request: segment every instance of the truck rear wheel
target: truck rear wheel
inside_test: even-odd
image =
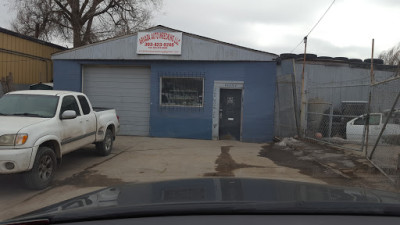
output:
[[[103,141],[96,143],[96,149],[99,155],[104,156],[106,156],[110,154],[112,150],[113,142],[113,132],[109,129],[107,129],[106,132],[105,136]]]
[[[36,156],[33,166],[31,170],[22,174],[23,181],[26,187],[30,189],[40,190],[48,187],[53,179],[57,164],[55,152],[51,148],[47,147],[39,147]]]

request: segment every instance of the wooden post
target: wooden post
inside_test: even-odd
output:
[[[301,101],[300,118],[301,136],[302,137],[304,137],[305,133],[304,134],[306,118],[305,111],[306,105],[305,86],[305,65],[306,61],[307,43],[307,36],[305,36],[304,39],[305,46],[304,51],[303,65],[302,72],[301,80],[302,84],[301,89]]]
[[[374,50],[374,39],[372,39],[372,44],[371,63],[370,80],[369,97],[367,109],[367,117],[365,131],[366,135],[365,146],[365,155],[367,158],[371,158],[368,155],[369,130],[369,126],[370,108],[372,96],[371,90],[373,86],[374,82],[374,72],[373,68]]]

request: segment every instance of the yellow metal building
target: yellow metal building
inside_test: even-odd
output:
[[[47,42],[23,35],[0,27],[0,78],[5,77],[11,73],[13,80],[13,84],[17,86],[29,86],[30,84],[51,82],[53,78],[53,71],[52,67],[51,54],[65,50],[66,48]]]

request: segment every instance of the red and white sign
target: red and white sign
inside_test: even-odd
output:
[[[179,55],[181,54],[182,38],[182,32],[139,32],[137,40],[137,54],[160,54]]]

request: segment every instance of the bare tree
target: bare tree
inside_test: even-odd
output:
[[[386,51],[381,52],[378,57],[383,60],[384,60],[384,63],[388,65],[400,65],[400,43]]]
[[[53,21],[55,15],[52,14],[52,1],[44,0],[32,0],[30,1],[19,1],[15,2],[18,9],[17,16],[15,20],[11,24],[13,29],[19,33],[20,33],[40,39],[44,40],[49,41],[55,27]],[[44,3],[42,2],[47,1]]]
[[[57,37],[68,41],[72,41],[74,48],[97,41],[134,32],[149,27],[153,12],[159,9],[162,0],[16,0],[14,4],[17,10],[17,16],[12,25],[15,30],[23,34],[46,40]]]

